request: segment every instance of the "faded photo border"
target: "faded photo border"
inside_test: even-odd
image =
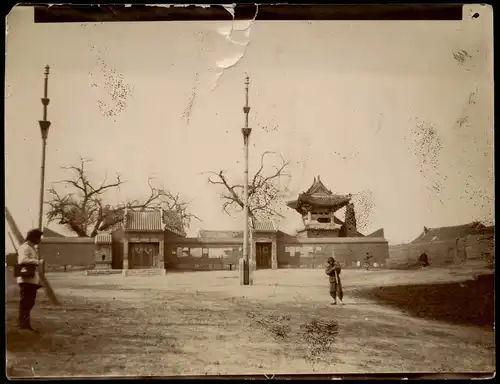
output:
[[[136,4],[122,5],[35,5],[35,23],[84,22],[115,22],[136,21],[140,22],[155,21],[203,21],[246,20],[250,19],[275,21],[306,20],[444,20],[462,20],[462,4],[319,4],[268,4],[264,3],[248,4],[234,4],[220,5],[220,3],[200,3],[195,5],[183,4],[161,5],[157,4],[143,5]]]

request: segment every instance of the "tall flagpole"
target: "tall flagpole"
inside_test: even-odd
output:
[[[249,92],[249,77],[245,76],[245,106],[242,108],[245,115],[245,127],[241,129],[244,141],[244,225],[243,248],[243,275],[241,281],[242,285],[250,285],[251,283],[250,274],[251,272],[249,256],[249,212],[248,202],[249,198],[248,193],[248,156],[249,140],[252,129],[249,126],[249,111],[250,113],[248,90]]]
[[[45,171],[46,155],[46,147],[48,134],[51,123],[50,121],[47,121],[47,108],[50,101],[48,97],[48,79],[50,68],[48,65],[45,67],[44,90],[44,97],[41,99],[43,107],[43,120],[40,120],[39,123],[41,133],[42,143],[42,153],[41,174],[40,179],[41,181],[40,188],[39,209],[38,226],[40,230],[43,230],[43,216],[44,194]]]

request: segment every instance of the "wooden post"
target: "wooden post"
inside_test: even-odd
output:
[[[44,288],[48,298],[53,305],[59,306],[61,305],[54,292],[48,280],[46,279],[45,274],[45,261],[41,258],[39,265],[39,276],[41,284]]]

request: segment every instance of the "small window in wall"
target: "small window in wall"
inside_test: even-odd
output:
[[[104,254],[102,254],[102,261],[105,261],[106,259],[106,255]]]
[[[331,219],[327,217],[320,217],[316,220],[320,223],[330,223],[331,221]]]
[[[188,255],[192,256],[193,257],[201,257],[203,256],[201,248],[192,248],[188,250]]]
[[[315,251],[314,247],[309,246],[299,247],[300,251],[300,254],[301,258],[312,258],[314,255],[314,251]]]

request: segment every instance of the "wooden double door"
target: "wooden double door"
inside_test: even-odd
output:
[[[267,269],[272,267],[272,243],[256,243],[256,268],[259,269]]]
[[[129,268],[137,269],[141,269],[158,268],[159,264],[159,243],[129,243]]]

